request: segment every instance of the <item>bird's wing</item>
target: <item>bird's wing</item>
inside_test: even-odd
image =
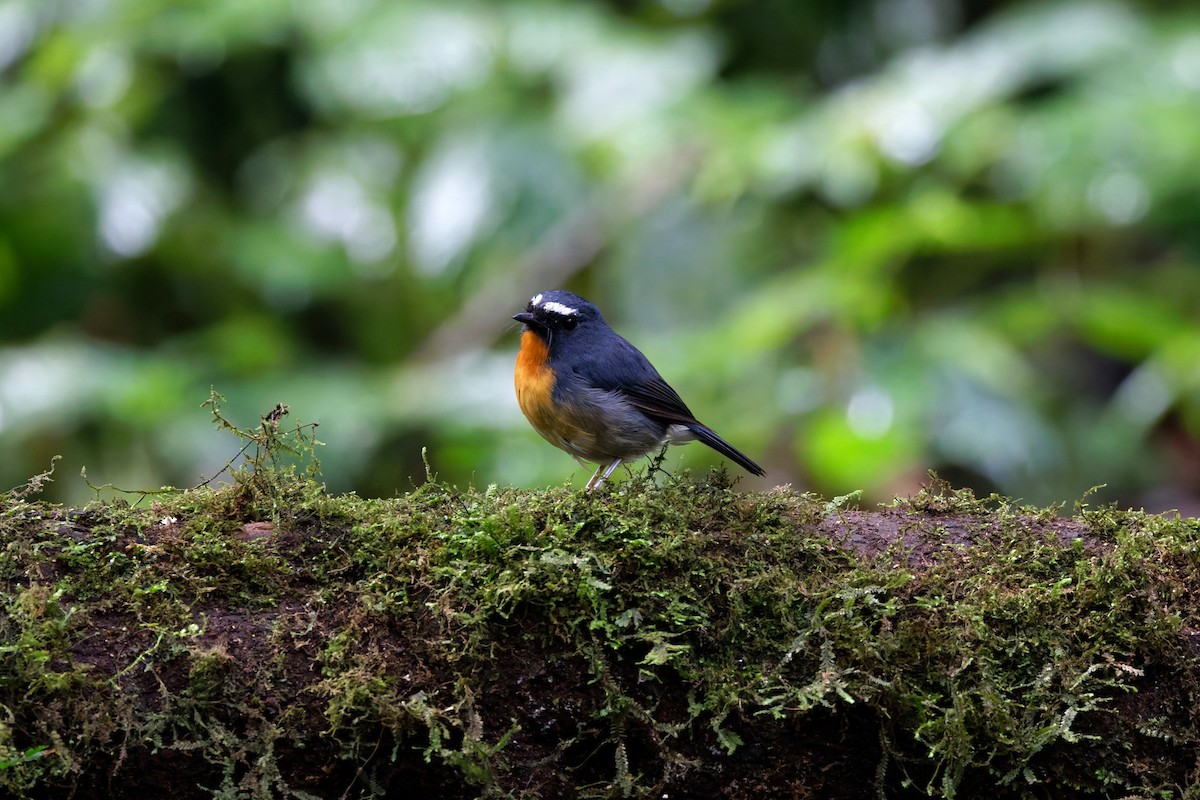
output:
[[[632,405],[650,417],[666,425],[679,424],[686,426],[696,438],[737,463],[752,473],[760,476],[765,474],[764,470],[750,458],[730,445],[714,432],[698,421],[676,392],[658,373],[641,352],[619,336],[614,334],[602,347],[594,346],[576,361],[572,369],[576,378],[591,388],[621,394]]]
[[[608,391],[618,392],[626,397],[631,404],[648,415],[668,423],[695,424],[697,420],[678,394],[659,374],[641,352],[622,338],[614,335],[608,346],[599,349],[604,358],[585,358],[580,361],[577,370],[582,378],[591,386]]]
[[[631,404],[648,415],[669,422],[674,422],[691,425],[697,422],[693,414],[672,387],[659,376],[650,380],[620,387],[620,391],[628,398]]]

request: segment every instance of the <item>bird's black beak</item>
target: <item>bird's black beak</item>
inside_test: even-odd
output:
[[[513,315],[512,319],[527,325],[536,325],[536,319],[532,313],[526,311]]]

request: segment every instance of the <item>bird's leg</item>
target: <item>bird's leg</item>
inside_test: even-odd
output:
[[[622,459],[618,458],[607,465],[601,464],[591,478],[585,488],[586,492],[598,488],[603,485],[606,480],[616,468],[622,463]]]
[[[603,468],[605,464],[600,464],[590,478],[585,487],[585,491],[590,491],[594,488],[599,477],[599,473]]]

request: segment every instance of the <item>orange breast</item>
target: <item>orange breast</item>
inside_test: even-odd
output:
[[[555,376],[548,363],[549,351],[542,338],[530,330],[522,332],[520,348],[515,367],[514,381],[518,402],[522,411],[533,426],[540,432],[552,426],[552,394],[555,383]]]
[[[555,413],[552,396],[556,381],[556,377],[548,362],[549,352],[544,340],[532,331],[527,330],[522,334],[520,349],[515,366],[514,381],[519,406],[534,429],[549,442],[575,455],[588,447],[593,437],[578,426],[569,414]]]

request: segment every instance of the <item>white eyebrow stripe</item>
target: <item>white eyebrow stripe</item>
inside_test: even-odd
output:
[[[578,313],[577,309],[552,301],[550,301],[543,304],[543,308],[553,313],[565,316],[570,316]]]
[[[540,293],[531,298],[530,304],[536,306],[542,302],[543,294]]]

